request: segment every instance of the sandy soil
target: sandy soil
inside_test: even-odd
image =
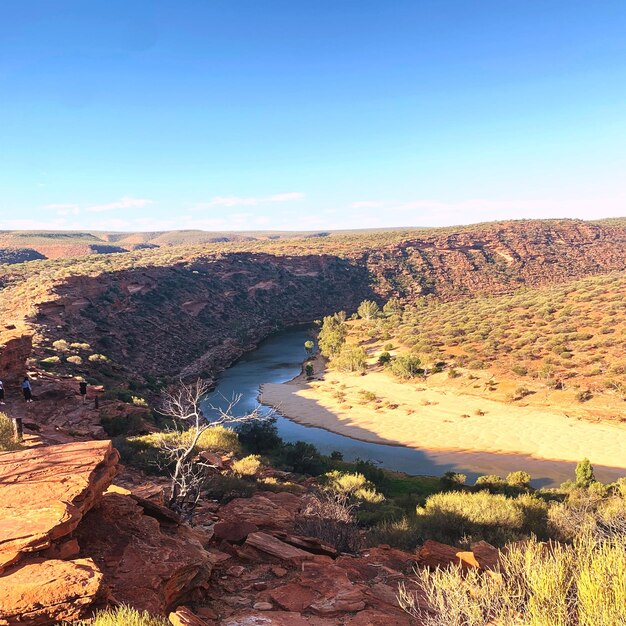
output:
[[[419,449],[527,455],[539,459],[576,462],[587,456],[594,464],[616,468],[626,468],[626,428],[623,424],[602,422],[595,423],[568,415],[555,407],[520,406],[461,392],[458,387],[442,383],[401,383],[382,371],[373,371],[364,376],[327,370],[320,380],[306,382],[301,375],[287,384],[264,384],[261,391],[262,402],[275,408],[283,415],[305,425],[320,427],[353,438],[375,443],[396,444]],[[376,395],[376,400],[364,398],[366,392]]]

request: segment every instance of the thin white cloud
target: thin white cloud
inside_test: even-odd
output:
[[[377,208],[381,207],[385,205],[385,201],[355,201],[350,204],[350,208],[356,208],[354,209],[363,208]]]
[[[101,212],[124,209],[137,208],[143,208],[153,203],[153,200],[142,198],[133,198],[128,196],[124,196],[118,200],[110,203],[90,206],[84,208],[85,212]]]
[[[296,201],[304,199],[305,194],[300,192],[288,192],[262,197],[219,196],[217,196],[205,203],[198,204],[195,209],[202,209],[218,207],[255,206],[263,204]]]

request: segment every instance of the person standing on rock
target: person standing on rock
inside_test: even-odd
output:
[[[28,403],[32,402],[32,387],[30,382],[28,376],[26,376],[21,384],[21,386],[25,400]]]
[[[79,391],[82,398],[83,404],[86,400],[87,390],[87,382],[83,380],[82,379],[79,383]]]
[[[2,380],[0,380],[0,405],[4,405],[5,403],[5,391]]]

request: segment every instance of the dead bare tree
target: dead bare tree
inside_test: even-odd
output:
[[[160,442],[160,447],[170,472],[171,482],[168,506],[190,522],[197,505],[201,491],[211,470],[215,470],[217,466],[204,457],[198,455],[196,450],[203,433],[209,429],[221,425],[245,422],[261,418],[258,408],[251,412],[242,416],[234,416],[234,408],[242,396],[235,396],[227,401],[226,408],[207,405],[216,415],[210,420],[204,416],[201,406],[203,400],[211,386],[205,381],[199,379],[192,383],[188,384],[181,381],[177,387],[164,393],[160,413],[174,421],[176,437],[163,436]]]

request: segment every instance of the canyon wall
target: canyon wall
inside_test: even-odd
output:
[[[57,283],[29,321],[36,331],[36,342],[41,358],[54,340],[89,343],[93,351],[107,356],[110,361],[97,367],[118,378],[174,376],[212,375],[278,328],[313,320],[341,309],[352,312],[364,298],[385,300],[393,295],[408,300],[424,296],[454,299],[484,293],[505,293],[523,286],[535,287],[626,268],[626,229],[575,221],[530,221],[487,225],[416,236],[351,239],[291,240],[270,248],[273,254],[248,251],[216,253],[203,251],[190,254],[185,261],[163,262],[92,275],[71,275]],[[95,367],[85,362],[83,370]]]

